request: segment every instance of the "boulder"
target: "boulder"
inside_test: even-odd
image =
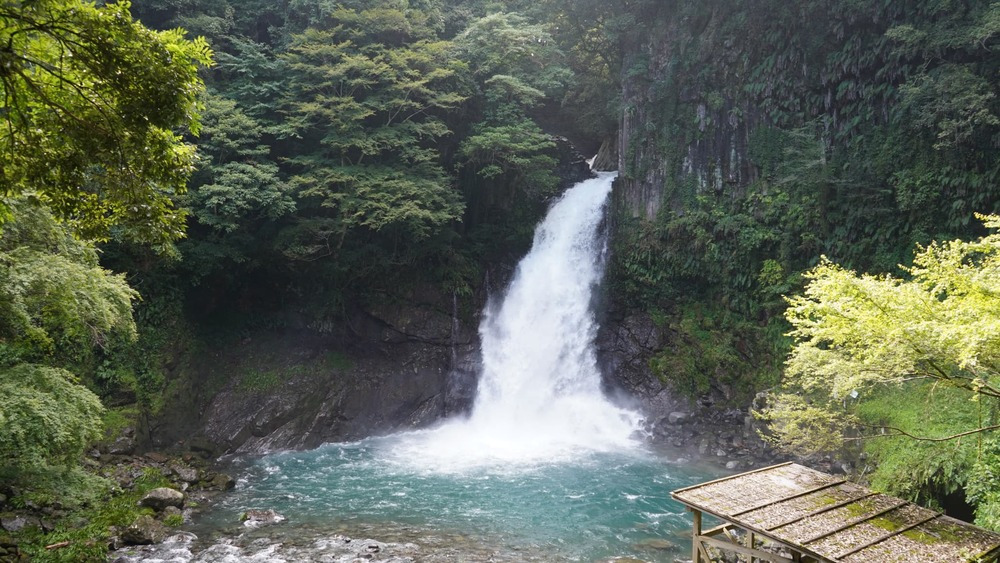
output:
[[[284,516],[271,509],[262,510],[258,509],[251,509],[243,513],[240,518],[244,526],[254,528],[265,525],[276,524],[285,520]]]
[[[143,456],[147,459],[155,463],[164,463],[168,461],[169,457],[163,453],[157,452],[148,452]]]
[[[200,478],[198,469],[179,463],[175,463],[170,465],[171,470],[178,479],[186,483],[196,483]]]
[[[9,532],[18,532],[26,528],[42,528],[42,522],[38,517],[9,514],[0,516],[0,527]]]
[[[156,511],[159,512],[170,506],[179,508],[183,507],[185,497],[183,493],[171,488],[162,487],[151,490],[140,502],[140,505],[151,508]]]
[[[668,422],[673,425],[682,423],[690,417],[689,413],[676,411],[669,413],[667,418]]]
[[[131,455],[135,453],[136,447],[136,442],[134,438],[127,436],[120,436],[111,443],[107,445],[107,453],[114,455]]]
[[[223,473],[219,473],[212,478],[208,488],[224,491],[232,490],[236,484],[235,478]]]
[[[679,547],[672,542],[661,538],[646,538],[639,541],[635,546],[640,549],[650,549],[664,551],[670,551],[675,550]]]
[[[124,530],[121,535],[121,541],[127,545],[147,545],[161,542],[164,538],[166,534],[166,528],[162,523],[150,516],[145,515],[137,518],[135,522]]]

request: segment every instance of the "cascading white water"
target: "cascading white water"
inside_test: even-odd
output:
[[[639,444],[635,436],[642,419],[637,413],[613,405],[601,392],[601,379],[593,345],[597,330],[591,298],[603,274],[605,242],[599,230],[615,173],[604,173],[578,184],[564,194],[537,229],[532,249],[521,262],[501,304],[487,309],[480,331],[483,354],[482,373],[473,410],[468,419],[453,421],[432,430],[412,433],[395,445],[395,455],[435,470],[459,470],[486,465],[525,464],[566,461],[586,452],[601,452],[635,448]]]

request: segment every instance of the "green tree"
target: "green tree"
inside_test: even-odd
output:
[[[453,91],[451,80],[465,66],[451,55],[448,42],[436,40],[422,18],[412,19],[416,10],[407,7],[407,2],[383,1],[363,8],[340,5],[323,16],[324,28],[311,28],[293,38],[284,58],[289,66],[287,92],[283,102],[285,121],[277,130],[294,148],[288,162],[295,174],[290,178],[300,197],[323,224],[323,251],[336,255],[351,231],[397,233],[412,241],[426,238],[460,216],[461,200],[441,163],[442,157],[433,143],[451,133],[440,115],[457,106],[464,98]]]
[[[288,185],[281,177],[278,165],[270,155],[271,147],[264,144],[265,126],[263,122],[247,114],[233,101],[211,93],[206,99],[203,130],[199,142],[201,157],[197,170],[192,176],[189,191],[182,200],[194,220],[189,229],[189,239],[179,245],[187,260],[183,266],[197,278],[237,264],[259,260],[267,241],[261,240],[265,227],[294,212],[296,207]]]
[[[105,410],[96,395],[80,384],[70,372],[62,369],[32,364],[21,364],[16,366],[0,368],[0,472],[7,479],[17,479],[25,473],[37,474],[39,470],[50,465],[72,466],[90,443],[99,438],[103,425],[101,417]]]
[[[74,237],[67,226],[57,222],[45,207],[20,200],[5,201],[13,217],[6,223],[0,242],[0,458],[0,471],[6,480],[37,488],[31,479],[51,467],[73,468],[85,446],[100,436],[103,408],[98,398],[72,372],[92,372],[97,350],[107,347],[114,341],[135,339],[136,332],[132,316],[132,302],[138,297],[122,277],[100,267],[95,249]]]
[[[146,242],[164,243],[183,236],[183,213],[174,206],[171,197],[183,191],[194,162],[194,147],[181,139],[181,130],[198,131],[198,95],[202,87],[197,68],[210,64],[210,51],[204,39],[188,40],[180,30],[153,32],[132,19],[127,1],[98,5],[77,0],[17,0],[0,5],[0,155],[0,191],[4,196],[27,195],[37,198],[88,238],[107,239],[113,226],[123,225],[127,237]]]
[[[6,224],[0,242],[0,361],[6,365],[29,362],[71,367],[87,364],[95,348],[100,348],[115,334],[129,339],[135,336],[135,327],[131,316],[132,302],[138,295],[127,284],[123,275],[116,275],[100,267],[96,250],[90,245],[75,238],[65,226],[59,224],[43,206],[8,200],[7,205],[15,217]]]
[[[964,485],[984,441],[1000,427],[1000,297],[1000,234],[995,232],[971,242],[953,241],[919,247],[907,277],[860,275],[825,261],[805,275],[809,281],[804,294],[790,299],[786,317],[791,324],[795,345],[786,363],[785,390],[767,413],[776,442],[791,451],[806,452],[835,448],[846,433],[858,433],[881,463],[875,481],[883,487],[912,496],[953,490]],[[984,217],[987,228],[1000,229],[1000,216]],[[996,527],[995,519],[982,521]]]
[[[460,154],[481,178],[500,179],[503,186],[542,195],[549,193],[556,187],[557,179],[552,172],[557,163],[551,154],[556,145],[529,114],[548,100],[560,99],[573,74],[563,62],[563,55],[544,26],[530,21],[521,14],[495,13],[476,20],[454,41],[463,59],[469,61],[471,73],[479,89],[483,118],[473,126],[470,134],[460,145]]]

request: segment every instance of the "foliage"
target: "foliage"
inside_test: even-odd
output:
[[[971,242],[937,242],[918,248],[906,279],[887,276],[859,275],[825,260],[805,275],[808,281],[804,294],[790,298],[787,315],[795,345],[787,361],[784,393],[768,413],[776,442],[789,450],[807,453],[831,447],[847,427],[853,427],[864,436],[870,436],[866,446],[881,460],[875,481],[887,488],[913,497],[933,491],[946,493],[963,484],[976,458],[975,450],[997,428],[1000,352],[1000,233],[994,232]],[[984,217],[986,227],[1000,229],[1000,216]]]
[[[0,363],[8,366],[23,362],[43,362],[66,366],[80,366],[91,357],[93,349],[103,346],[113,337],[134,338],[136,329],[131,316],[132,301],[138,296],[127,284],[123,276],[113,274],[98,265],[97,255],[92,247],[74,238],[65,226],[57,224],[46,209],[26,203],[7,200],[7,207],[14,211],[14,219],[6,224],[0,244]]]
[[[925,504],[933,504],[965,487],[969,472],[979,456],[981,441],[979,436],[973,435],[942,442],[931,442],[914,440],[906,436],[893,436],[891,430],[877,433],[866,431],[865,436],[874,436],[861,442],[864,448],[878,463],[877,470],[871,474],[871,483],[878,489]],[[950,436],[978,426],[980,412],[979,403],[970,401],[967,393],[932,384],[916,382],[897,389],[889,388],[868,400],[860,401],[857,406],[858,415],[862,422],[901,428],[919,429],[922,436]]]
[[[484,118],[475,124],[469,137],[465,139],[459,149],[467,164],[474,167],[479,175],[486,179],[502,178],[504,184],[535,194],[548,195],[554,188],[557,180],[552,171],[557,162],[550,154],[555,145],[529,115],[529,111],[547,99],[557,97],[569,81],[571,73],[562,63],[563,55],[544,26],[530,23],[520,14],[494,13],[473,21],[454,42],[463,59],[470,61],[471,74],[482,94]]]
[[[433,147],[426,144],[450,133],[435,113],[458,105],[463,97],[442,88],[461,66],[449,56],[446,42],[421,39],[406,44],[409,12],[393,9],[388,1],[384,7],[361,9],[338,8],[329,14],[325,29],[311,28],[293,37],[287,56],[290,78],[284,103],[286,118],[279,134],[306,142],[308,148],[289,160],[298,171],[292,179],[302,196],[324,211],[333,234],[335,248],[352,229],[365,228],[375,232],[396,228],[419,241],[458,216],[461,206]]]
[[[197,171],[191,179],[192,188],[186,203],[197,222],[221,234],[230,234],[242,227],[263,220],[274,220],[295,210],[295,204],[288,194],[288,188],[280,179],[277,165],[269,158],[269,147],[261,143],[264,132],[263,124],[244,113],[235,102],[215,95],[206,96],[202,130],[198,146],[202,154]]]
[[[135,339],[136,331],[132,316],[132,302],[137,296],[121,275],[115,275],[100,267],[95,249],[74,237],[67,226],[59,224],[45,208],[20,200],[7,200],[6,205],[14,213],[0,237],[0,453],[4,461],[0,465],[4,480],[27,488],[32,494],[44,497],[59,489],[66,493],[65,503],[93,488],[94,483],[76,467],[83,450],[102,435],[104,409],[98,397],[71,372],[89,373],[100,356],[99,351],[117,342]]]
[[[0,454],[3,460],[0,470],[9,477],[25,471],[30,472],[39,466],[72,464],[87,445],[100,436],[104,408],[96,396],[78,383],[73,375],[61,369],[30,364],[0,369]]]
[[[996,100],[995,7],[988,1],[957,3],[931,0],[867,3],[851,1],[758,2],[753,5],[714,1],[697,3],[638,2],[617,8],[560,7],[556,18],[594,32],[587,40],[621,54],[623,162],[611,278],[627,305],[643,309],[661,309],[677,320],[691,304],[744,317],[742,324],[771,324],[786,308],[779,296],[800,286],[799,274],[815,265],[822,254],[848,268],[884,273],[909,260],[912,246],[938,238],[979,235],[974,212],[1000,212],[1000,168],[996,154],[1000,109]],[[770,332],[742,385],[765,387],[769,369],[785,352],[777,330]],[[674,346],[678,353],[694,355],[677,359],[676,381],[704,378],[694,347]],[[722,342],[737,338],[731,331]]]
[[[267,253],[268,243],[266,236],[273,233],[275,223],[295,212],[296,203],[291,194],[291,188],[271,154],[271,147],[266,144],[266,122],[248,114],[234,101],[210,91],[205,98],[205,108],[199,146],[202,156],[190,182],[189,191],[182,200],[192,214],[188,234],[189,240],[179,243],[179,249],[185,259],[177,267],[182,268],[192,283],[213,275],[237,279],[258,264]]]
[[[198,69],[209,64],[211,54],[205,40],[187,40],[180,30],[153,32],[131,19],[128,3],[90,4],[75,0],[15,1],[0,7],[0,60],[4,69],[0,76],[2,92],[0,148],[5,162],[0,171],[0,189],[5,196],[30,195],[50,207],[58,217],[71,223],[87,237],[106,239],[114,225],[124,226],[129,237],[146,242],[163,243],[182,237],[183,215],[174,205],[170,196],[183,191],[194,160],[194,147],[183,142],[175,129],[198,130],[197,96],[201,88]]]
[[[673,315],[658,314],[660,328],[671,334],[671,345],[650,358],[650,367],[660,379],[669,383],[676,389],[690,396],[704,395],[714,389],[728,401],[738,404],[749,402],[756,387],[763,387],[775,384],[779,378],[779,365],[767,363],[772,351],[763,348],[770,345],[773,326],[761,326],[746,321],[724,308],[709,308],[700,303],[688,300],[679,302]],[[746,385],[753,378],[755,385]]]
[[[976,461],[968,478],[968,485],[966,489],[968,501],[976,506],[976,520],[978,524],[991,529],[1000,529],[1000,446],[995,436],[984,442],[981,454]]]

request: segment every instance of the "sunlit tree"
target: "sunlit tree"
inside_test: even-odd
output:
[[[1000,426],[1000,235],[995,232],[973,241],[938,242],[918,248],[912,267],[905,268],[906,277],[861,275],[826,261],[807,273],[808,284],[803,295],[791,298],[786,314],[796,343],[786,363],[784,392],[778,395],[767,414],[776,443],[791,451],[806,453],[837,448],[847,434],[851,440],[863,439],[882,465],[875,481],[886,488],[918,496],[923,488],[954,489],[963,485],[982,448]],[[1000,229],[1000,216],[984,217],[987,228]]]
[[[204,39],[188,40],[180,30],[153,32],[132,19],[127,2],[96,4],[73,0],[16,0],[0,4],[0,177],[0,196],[25,195],[39,200],[63,220],[71,222],[85,237],[107,239],[113,226],[122,225],[131,239],[161,243],[182,237],[184,216],[174,205],[170,196],[182,192],[194,162],[194,147],[181,139],[184,131],[198,132],[198,93],[202,90],[197,68],[210,64],[210,51]]]

